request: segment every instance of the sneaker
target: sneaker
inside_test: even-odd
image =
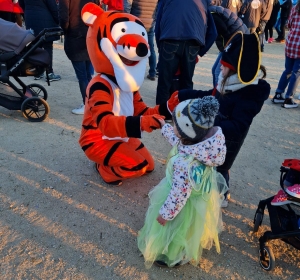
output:
[[[297,108],[298,106],[298,104],[294,102],[292,98],[286,98],[283,104],[282,105],[283,108],[288,108],[286,109],[293,108]]]
[[[34,80],[39,80],[43,78],[44,78],[44,73],[39,76],[34,76]]]
[[[154,81],[155,81],[155,77],[153,77],[148,74],[147,77],[149,80]]]
[[[49,73],[48,75],[49,79],[49,82],[61,80],[61,76],[59,75],[57,75],[53,73]],[[47,77],[44,78],[47,80]]]
[[[286,192],[290,195],[297,198],[300,198],[300,184],[296,184],[292,186],[286,188]]]
[[[227,208],[228,206],[228,199],[226,198],[225,197],[221,204],[221,208]]]
[[[278,43],[285,43],[285,39],[276,38],[275,41]]]
[[[271,205],[276,206],[278,206],[288,204],[292,202],[288,200],[288,197],[286,193],[281,189],[282,190],[279,190],[277,194],[276,194],[271,202]]]
[[[78,115],[83,115],[84,113],[85,104],[84,106],[83,102],[79,107],[72,110],[72,113]]]
[[[277,104],[284,103],[285,99],[281,97],[283,96],[281,95],[283,94],[279,93],[276,92],[272,100],[273,103]]]

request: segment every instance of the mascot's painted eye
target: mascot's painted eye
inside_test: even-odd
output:
[[[146,33],[142,32],[142,36],[145,36],[145,34]]]
[[[126,31],[125,28],[123,28],[120,30],[124,33]]]

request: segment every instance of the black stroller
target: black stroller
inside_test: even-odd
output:
[[[48,85],[50,85],[48,75],[47,68],[50,62],[49,54],[41,47],[44,42],[58,40],[63,33],[62,29],[58,27],[54,28],[45,29],[35,38],[31,30],[25,30],[21,28],[16,24],[0,19],[0,83],[13,89],[18,95],[0,93],[0,106],[4,107],[10,110],[21,110],[24,117],[33,122],[40,122],[45,120],[50,110],[48,103],[46,101],[48,96],[45,88],[39,84],[34,83],[27,85],[18,77],[35,76],[41,75],[46,70]],[[12,76],[21,88],[19,88],[8,79]]]
[[[296,180],[292,183],[298,187],[300,183],[300,160],[296,159],[286,159],[282,164],[281,168],[280,185],[282,190],[279,191],[277,195],[282,194],[279,200],[278,199],[280,205],[274,205],[274,198],[277,196],[273,196],[265,200],[260,201],[254,217],[254,232],[258,231],[259,227],[262,223],[265,207],[268,209],[270,221],[271,231],[266,231],[259,239],[260,246],[259,253],[259,262],[261,267],[265,270],[270,271],[275,267],[275,258],[271,248],[267,245],[270,240],[279,239],[291,245],[300,251],[300,198],[293,195],[289,192],[289,188],[284,188],[284,183],[287,177],[293,172],[292,178]]]

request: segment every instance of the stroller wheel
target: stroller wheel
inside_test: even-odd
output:
[[[259,261],[260,265],[264,270],[268,271],[272,270],[275,266],[275,258],[271,248],[268,246],[264,246],[263,252],[262,253],[260,249],[259,252]]]
[[[21,110],[24,117],[33,122],[40,122],[46,119],[50,111],[48,103],[43,99],[38,97],[32,97],[24,100],[21,106]]]
[[[31,94],[34,98],[34,96],[39,97],[45,100],[47,100],[48,94],[47,95],[47,90],[42,86],[39,84],[38,84],[32,83],[34,84],[30,84],[26,86],[26,91],[29,90],[29,94]]]
[[[254,233],[258,231],[258,229],[262,222],[263,216],[263,214],[257,211],[255,215],[254,222],[254,226],[253,231]]]

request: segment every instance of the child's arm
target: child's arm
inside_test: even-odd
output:
[[[174,163],[173,168],[172,187],[168,196],[161,208],[159,212],[160,216],[158,216],[157,221],[161,218],[165,220],[173,220],[179,213],[184,206],[191,193],[192,189],[188,177],[188,167],[189,165],[183,157],[179,157]]]
[[[162,134],[169,143],[173,146],[175,146],[177,143],[178,145],[179,139],[174,133],[173,127],[169,124],[164,124],[161,130],[161,132]]]

